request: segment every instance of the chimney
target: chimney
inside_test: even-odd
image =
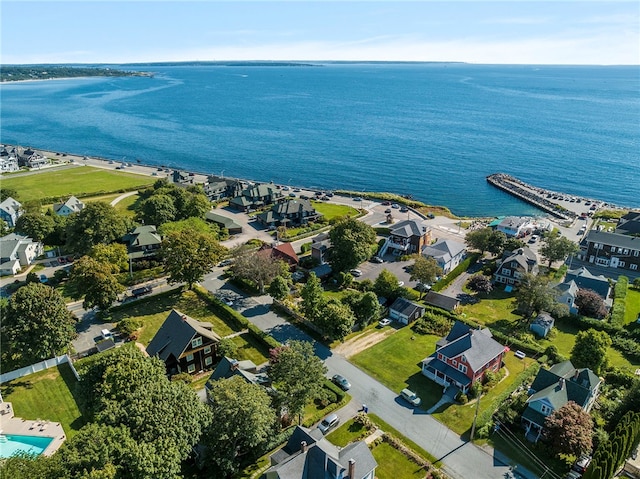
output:
[[[354,479],[355,477],[355,460],[351,458],[350,460],[349,458],[348,469],[348,478],[350,479]]]
[[[564,386],[564,380],[565,382],[564,378],[560,378],[558,382],[558,386],[560,390],[562,390]]]
[[[306,441],[301,441],[300,446],[300,450],[302,454],[306,453],[308,448],[307,443]]]
[[[187,317],[186,315],[182,315],[181,318],[182,320],[186,322],[187,321]]]
[[[579,374],[579,370],[576,369],[574,375],[573,380],[576,381],[577,381]]]

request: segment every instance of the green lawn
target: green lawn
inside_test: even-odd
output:
[[[120,201],[115,205],[115,209],[120,213],[131,218],[135,217],[136,213],[133,208],[135,203],[139,200],[139,195],[136,194],[125,198]]]
[[[62,197],[72,195],[81,197],[122,190],[129,190],[153,184],[154,179],[150,177],[128,173],[112,171],[86,166],[77,167],[61,170],[48,170],[24,176],[3,178],[2,182],[4,188],[13,188],[20,193],[19,200],[23,203],[27,201],[50,197]]]
[[[632,288],[628,288],[627,292],[626,301],[626,305],[624,321],[626,325],[627,324],[635,322],[640,316],[640,291]]]
[[[387,443],[381,443],[372,449],[372,453],[378,464],[375,472],[378,479],[395,479],[397,478],[408,479],[412,478],[421,479],[426,476],[426,472],[423,468],[411,461],[399,451],[391,446]]]
[[[354,441],[358,440],[366,431],[363,425],[356,423],[354,419],[350,419],[325,437],[336,446],[343,447]]]
[[[460,311],[469,319],[488,327],[497,329],[508,334],[515,324],[523,318],[514,312],[515,308],[513,293],[507,293],[501,290],[495,290],[488,294],[479,296],[481,300],[475,304],[461,306]]]
[[[312,204],[318,213],[322,214],[327,221],[329,221],[336,217],[342,217],[347,216],[351,217],[359,214],[359,211],[351,206],[325,202],[319,201],[312,201]]]
[[[72,437],[83,426],[85,422],[74,398],[76,379],[67,363],[62,365],[2,384],[0,388],[3,400],[12,403],[16,417],[31,420],[43,419],[61,423],[67,437]]]

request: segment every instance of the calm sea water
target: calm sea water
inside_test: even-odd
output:
[[[314,67],[204,66],[149,67],[156,75],[152,78],[78,79],[1,85],[1,141],[57,151],[177,167],[193,171],[319,188],[393,192],[412,195],[428,204],[445,205],[461,216],[532,213],[533,208],[486,184],[486,175],[504,171],[538,186],[628,206],[640,206],[640,84],[638,67],[500,66],[452,64],[328,64]]]

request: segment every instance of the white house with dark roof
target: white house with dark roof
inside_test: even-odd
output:
[[[0,275],[12,275],[18,273],[22,268],[31,265],[34,259],[43,254],[43,243],[33,241],[30,237],[12,233],[0,238]]]
[[[494,282],[509,285],[518,285],[523,276],[527,273],[538,274],[538,262],[536,254],[529,248],[525,246],[513,252],[506,252],[499,264],[494,275]]]
[[[497,372],[502,366],[502,362],[505,351],[505,347],[493,339],[491,332],[487,329],[475,329],[457,320],[448,335],[436,343],[436,350],[433,354],[422,361],[422,374],[444,387],[454,386],[464,393],[467,393],[472,384],[482,379],[486,371]]]
[[[404,298],[398,297],[389,308],[389,317],[393,320],[405,325],[409,324],[419,318],[424,314],[425,310],[424,306],[418,304]]]
[[[496,230],[502,232],[506,235],[512,237],[522,237],[537,227],[533,223],[533,217],[527,217],[507,216],[496,226]]]
[[[68,216],[73,213],[79,212],[86,207],[84,203],[74,196],[72,196],[65,201],[61,203],[54,203],[53,208],[54,213],[60,216]]]
[[[597,397],[601,380],[588,368],[576,369],[569,360],[554,365],[549,369],[540,369],[529,391],[530,396],[527,401],[527,406],[522,416],[522,422],[525,427],[527,436],[536,442],[541,435],[546,417],[566,404],[570,401],[574,402],[587,412],[590,411]]]
[[[11,197],[8,197],[0,203],[0,219],[4,220],[7,224],[9,228],[14,228],[17,220],[21,215],[22,213],[21,203]]]
[[[436,243],[422,247],[422,255],[428,258],[433,258],[443,270],[444,274],[448,273],[456,267],[464,259],[466,251],[466,244],[454,240],[446,239],[439,239]]]
[[[611,285],[608,279],[602,275],[594,275],[585,267],[567,271],[563,282],[555,286],[558,295],[556,299],[559,303],[567,305],[571,313],[577,313],[578,309],[574,302],[580,289],[588,289],[593,291],[600,295],[609,309],[612,305],[612,298],[610,297]]]
[[[294,431],[286,445],[271,455],[271,467],[260,477],[263,479],[374,479],[377,463],[371,452],[364,441],[357,441],[341,448],[337,447],[324,438],[321,431],[317,429],[308,429],[297,425]]]
[[[214,332],[210,323],[196,320],[174,309],[166,319],[145,350],[150,356],[160,358],[165,364],[169,374],[174,374],[185,372],[192,374],[212,367],[217,354],[217,345],[221,339],[219,335]]]
[[[601,266],[614,269],[627,270],[637,272],[640,268],[640,236],[631,236],[623,234],[600,231],[590,230],[580,244],[580,251],[577,255],[579,259]]]

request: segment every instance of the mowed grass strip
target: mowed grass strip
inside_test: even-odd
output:
[[[63,364],[57,367],[52,368],[4,383],[1,388],[3,400],[12,403],[16,417],[31,420],[43,419],[61,423],[67,437],[72,438],[85,423],[71,390],[75,390],[76,380],[68,364]]]
[[[414,478],[421,479],[426,476],[426,472],[422,467],[411,461],[399,451],[387,443],[383,442],[372,449],[372,453],[378,464],[375,472],[378,479]]]
[[[626,302],[625,315],[624,320],[625,324],[632,323],[640,319],[640,291],[629,287],[627,291]]]
[[[81,197],[122,190],[131,190],[150,185],[156,180],[151,177],[122,172],[111,171],[87,166],[80,166],[61,170],[46,170],[19,177],[2,178],[3,188],[12,188],[19,192],[19,201],[23,203],[26,201],[52,197],[63,197],[73,195]]]
[[[359,214],[359,211],[351,206],[325,202],[319,201],[311,201],[314,208],[318,213],[322,214],[327,221],[337,217],[342,217],[347,216],[351,217]]]

